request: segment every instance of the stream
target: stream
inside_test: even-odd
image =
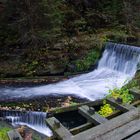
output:
[[[1,88],[0,93],[0,100],[8,100],[24,98],[33,98],[40,95],[47,96],[52,95],[56,96],[63,95],[71,95],[76,96],[81,98],[85,98],[93,101],[99,99],[104,98],[108,93],[109,89],[117,88],[121,88],[121,87],[129,82],[134,76],[138,68],[138,66],[140,58],[140,48],[133,46],[126,45],[113,43],[107,43],[101,59],[99,61],[97,69],[96,69],[89,73],[80,75],[65,81],[60,82],[43,86],[29,87],[18,87],[20,88],[11,87]],[[22,118],[21,121],[13,121],[17,123],[31,124],[33,128],[39,131],[39,129],[42,131],[44,129],[44,125],[40,128],[37,127],[40,125],[35,123],[30,123],[29,121],[25,120],[23,122]],[[50,130],[46,129],[44,134],[46,135],[50,135]],[[32,115],[29,117],[32,117],[33,113]],[[13,116],[16,117],[18,116]]]

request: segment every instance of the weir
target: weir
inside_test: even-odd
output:
[[[45,122],[47,115],[47,113],[43,112],[36,112],[28,111],[26,112],[22,111],[24,112],[20,111],[14,111],[4,110],[0,110],[0,117],[3,117],[4,118],[14,126],[20,125],[24,125],[29,127],[45,135],[49,136],[53,135],[52,134],[50,130],[46,125],[46,122]]]
[[[140,55],[140,48],[138,47],[120,44],[112,43],[107,43],[103,54],[102,57],[99,62],[97,69],[93,70],[92,72],[75,77],[65,81],[56,83],[57,84],[51,84],[44,86],[16,88],[6,87],[8,88],[1,88],[0,92],[1,98],[0,100],[9,100],[21,98],[32,98],[36,96],[45,95],[45,96],[50,95],[54,95],[59,96],[60,94],[63,95],[73,95],[78,96],[81,98],[86,98],[93,101],[101,98],[105,97],[106,94],[108,94],[108,90],[116,87],[120,88],[121,87],[133,78],[137,70],[137,67],[139,63]]]
[[[56,96],[63,95],[73,95],[77,96],[81,98],[86,98],[93,101],[104,97],[108,94],[108,90],[111,89],[116,88],[114,87],[120,88],[131,80],[134,76],[137,70],[140,58],[140,48],[137,47],[120,44],[112,43],[107,43],[103,54],[102,57],[99,62],[97,69],[93,70],[92,72],[75,77],[65,81],[54,84],[50,84],[45,86],[30,87],[16,88],[9,88],[11,87],[2,88],[0,91],[1,100],[9,100],[23,98],[32,98],[40,95],[44,95],[46,96],[52,94]],[[24,116],[10,114],[6,115],[7,118],[11,120],[13,124],[24,124],[33,128],[37,127],[37,131],[43,132],[43,129],[48,133],[47,135],[51,134],[50,133],[50,129],[49,131],[44,121],[46,115],[43,113],[31,112],[27,112]],[[44,129],[45,127],[47,130]]]
[[[120,44],[108,43],[106,46],[105,50],[103,54],[103,56],[100,61],[98,67],[98,69],[105,67],[110,69],[113,70],[118,71],[125,74],[131,74],[129,75],[133,76],[137,70],[137,66],[139,62],[140,58],[140,48],[138,47],[126,45]]]

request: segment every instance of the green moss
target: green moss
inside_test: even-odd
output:
[[[6,127],[2,128],[0,126],[0,140],[9,140],[7,133],[7,132],[11,130],[11,129]]]
[[[4,128],[0,130],[0,139],[5,140],[9,140],[7,134],[7,132],[11,129],[5,128]]]
[[[89,69],[91,65],[95,64],[95,63],[98,59],[100,55],[100,52],[99,51],[94,49],[94,51],[93,49],[90,53],[86,54],[88,55],[83,58],[84,59],[78,60],[75,62],[76,68],[77,71],[81,71],[88,70]]]

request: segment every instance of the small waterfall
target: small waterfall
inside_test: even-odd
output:
[[[34,112],[30,111],[26,112],[14,111],[1,111],[1,116],[5,118],[14,126],[20,125],[24,125],[29,127],[45,135],[50,136],[52,135],[51,130],[47,127],[45,122],[47,114],[48,113],[40,112]]]
[[[139,62],[140,56],[140,48],[132,46],[120,44],[108,43],[106,46],[106,48],[103,54],[103,56],[100,61],[98,67],[98,69],[102,68],[106,68],[105,67],[110,69],[113,70],[126,74],[134,75],[137,69],[137,66]]]
[[[65,81],[54,84],[50,84],[45,86],[30,87],[24,88],[1,88],[0,92],[1,98],[0,100],[5,100],[23,98],[32,98],[36,96],[42,95],[46,95],[44,96],[55,94],[56,96],[61,94],[62,95],[73,95],[78,96],[82,98],[86,98],[90,100],[95,100],[101,98],[103,98],[107,93],[108,95],[108,90],[116,87],[120,88],[130,80],[133,78],[137,70],[137,65],[139,64],[140,56],[140,48],[138,47],[120,44],[112,43],[107,43],[103,54],[102,57],[99,62],[97,69],[96,69],[89,73],[78,76]]]
[[[89,73],[78,76],[65,81],[54,84],[50,84],[45,86],[30,87],[16,88],[1,88],[0,92],[0,96],[1,96],[0,100],[7,100],[23,98],[32,98],[36,96],[43,95],[47,96],[51,94],[52,95],[58,96],[63,94],[64,95],[74,95],[82,98],[86,98],[93,101],[94,100],[99,99],[104,97],[108,94],[108,90],[116,87],[120,88],[134,77],[135,73],[136,73],[140,58],[140,48],[137,47],[120,44],[112,43],[107,43],[105,49],[105,50],[100,61],[99,62],[97,69]],[[38,131],[47,135],[50,135],[51,133],[44,122],[45,120],[46,114],[37,112],[27,112],[27,113],[20,115],[22,114],[5,114],[6,117],[12,121],[13,124],[24,124]]]

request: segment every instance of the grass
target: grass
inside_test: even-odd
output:
[[[11,127],[7,124],[4,122],[0,122],[0,140],[9,140],[7,133],[7,132],[11,130]]]

